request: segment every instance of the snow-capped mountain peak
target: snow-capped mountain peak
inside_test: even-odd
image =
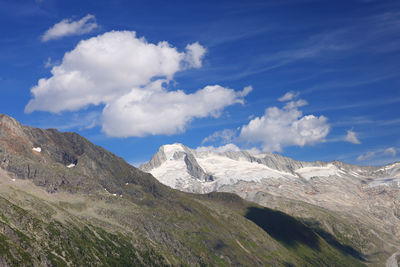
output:
[[[366,167],[350,165],[338,161],[328,162],[309,162],[297,161],[278,154],[270,153],[256,154],[246,151],[228,151],[224,152],[208,151],[197,151],[179,143],[175,143],[161,146],[159,150],[148,163],[143,164],[140,168],[144,171],[149,172],[161,182],[173,188],[185,191],[201,193],[215,191],[225,186],[230,186],[242,182],[251,182],[260,183],[264,181],[290,181],[298,183],[309,184],[315,179],[348,179],[368,181],[373,177],[378,179],[385,179],[389,176],[395,178],[400,177],[400,165],[396,163],[382,167]],[[376,185],[376,182],[370,184]]]

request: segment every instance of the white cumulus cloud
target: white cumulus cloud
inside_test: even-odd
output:
[[[52,68],[51,73],[53,77],[40,79],[37,85],[30,89],[34,98],[26,106],[27,113],[37,110],[48,111],[57,113],[66,110],[78,110],[90,104],[97,105],[101,103],[106,103],[127,93],[134,87],[139,87],[147,85],[153,77],[164,77],[170,80],[176,72],[181,70],[185,57],[185,53],[179,51],[166,42],[156,44],[149,43],[143,38],[137,38],[135,32],[123,31],[113,31],[80,42],[72,51],[65,53],[61,64]]]
[[[317,143],[324,142],[326,137],[330,130],[330,126],[326,117],[322,116],[309,115],[303,116],[302,112],[298,108],[307,104],[305,101],[300,99],[300,100],[288,102],[283,108],[273,107],[267,108],[263,116],[254,118],[246,125],[242,126],[239,136],[239,140],[251,143],[260,143],[262,147],[263,151],[267,151],[271,152],[276,151],[282,151],[283,147],[290,146],[301,146],[317,144]],[[285,99],[293,99],[293,97],[288,97]]]
[[[128,94],[124,95],[108,104],[103,111],[103,130],[107,135],[120,137],[153,135],[164,134],[173,134],[183,132],[189,122],[195,118],[201,118],[210,116],[214,117],[218,117],[222,109],[227,106],[237,103],[243,103],[243,100],[239,92],[217,85],[213,86],[208,86],[199,90],[192,94],[187,94],[181,90],[173,91],[168,91],[162,87],[161,81],[157,81],[148,88],[140,88],[132,89]]]
[[[86,34],[90,32],[98,27],[95,16],[89,14],[79,20],[75,21],[68,19],[64,19],[47,30],[42,36],[42,41],[45,42],[55,39],[59,39],[65,36],[78,35]]]
[[[361,143],[357,137],[357,133],[352,130],[347,130],[347,135],[346,133],[345,141],[355,144],[361,144]]]
[[[113,31],[80,42],[73,50],[65,53],[61,63],[51,69],[52,77],[40,79],[37,85],[31,88],[32,98],[24,109],[28,113],[38,110],[59,113],[63,111],[76,111],[91,105],[105,104],[101,119],[103,131],[110,136],[140,136],[160,134],[172,134],[184,131],[186,126],[195,118],[211,117],[218,117],[224,107],[237,103],[243,103],[243,97],[251,91],[251,87],[247,87],[242,91],[236,92],[231,89],[216,85],[208,86],[188,95],[182,90],[171,91],[166,89],[165,84],[171,81],[177,72],[190,68],[200,68],[206,49],[197,43],[189,44],[182,53],[165,41],[155,44],[147,42],[144,38],[138,38],[135,32],[129,31]]]
[[[195,42],[195,43],[187,45],[186,48],[187,53],[186,54],[186,60],[189,64],[189,67],[193,67],[200,68],[202,65],[202,60],[206,52],[206,49],[197,42]]]

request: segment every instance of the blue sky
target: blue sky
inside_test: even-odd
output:
[[[300,160],[340,160],[348,163],[381,165],[399,160],[400,150],[400,1],[314,1],[310,0],[254,1],[98,1],[57,1],[53,0],[11,1],[0,0],[0,112],[5,113],[28,125],[45,128],[57,128],[62,131],[75,131],[134,164],[148,161],[162,144],[179,142],[193,148],[210,149],[247,149],[276,152]]]

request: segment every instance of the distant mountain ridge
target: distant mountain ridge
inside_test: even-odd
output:
[[[275,178],[309,180],[313,177],[346,176],[353,177],[371,185],[377,184],[385,182],[385,178],[389,179],[394,178],[393,181],[400,180],[400,163],[395,163],[380,167],[369,166],[369,167],[346,164],[340,161],[326,162],[319,161],[311,162],[297,161],[278,154],[270,153],[254,154],[247,151],[229,151],[225,152],[203,151],[197,151],[189,148],[181,144],[176,143],[174,144],[161,146],[159,150],[148,163],[142,164],[139,168],[144,171],[152,173],[161,182],[173,188],[190,192],[203,193],[215,191],[224,186],[234,184],[241,181],[259,181],[263,179],[271,179]]]

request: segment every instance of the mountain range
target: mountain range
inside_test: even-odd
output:
[[[248,151],[229,151],[225,152],[207,151],[198,151],[177,143],[162,146],[149,162],[140,166],[141,170],[150,173],[162,183],[178,190],[195,193],[226,192],[234,193],[249,201],[257,203],[263,206],[281,211],[295,217],[317,231],[323,231],[322,236],[332,236],[374,260],[383,261],[385,252],[394,251],[392,259],[398,255],[400,235],[400,163],[395,163],[384,166],[359,166],[346,164],[338,161],[328,162],[317,161],[313,162],[297,161],[277,154],[269,153],[256,154]]]
[[[362,266],[366,264],[378,265],[393,253],[391,247],[371,257],[343,242],[321,229],[280,211],[249,202],[232,193],[215,192],[196,194],[178,191],[162,184],[151,175],[132,166],[120,158],[75,133],[61,132],[54,129],[46,130],[24,126],[14,119],[6,115],[0,115],[0,266],[250,266]]]

